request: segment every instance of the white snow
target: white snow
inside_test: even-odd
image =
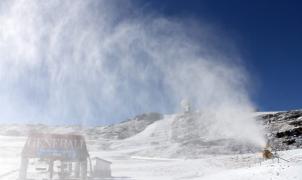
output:
[[[91,157],[97,156],[112,162],[112,174],[115,180],[119,179],[124,180],[302,180],[302,149],[291,150],[278,152],[279,156],[288,161],[274,159],[264,161],[261,156],[261,153],[237,154],[221,155],[223,154],[201,154],[191,157],[179,156],[178,151],[183,150],[175,139],[172,126],[177,122],[184,120],[176,117],[176,115],[167,115],[161,120],[159,120],[149,125],[141,132],[129,138],[121,140],[112,139],[112,140],[102,138],[90,139],[87,136],[87,144]],[[0,179],[9,180],[17,179],[22,149],[27,137],[0,136]],[[59,128],[51,130],[51,132],[69,133],[75,130],[71,128]],[[185,128],[181,127],[177,127],[177,133],[187,133]],[[35,173],[35,177],[40,180],[44,175]],[[188,148],[187,153],[195,153],[195,150]],[[92,137],[98,137],[98,131],[90,131],[96,134]],[[211,152],[214,148],[209,146]],[[223,148],[219,146],[217,148]]]
[[[149,157],[144,157],[134,156],[130,157],[124,156],[122,152],[102,152],[95,152],[96,155],[102,156],[113,162],[112,169],[113,167],[113,175],[117,177],[125,177],[144,180],[159,179],[167,180],[172,179],[183,179],[222,180],[220,179],[229,180],[269,180],[271,179],[298,180],[302,179],[302,149],[294,150],[279,152],[280,157],[290,161],[288,162],[280,159],[278,163],[278,159],[263,161],[259,153],[254,154],[234,155],[221,155],[213,156],[209,155],[199,159],[173,159]]]
[[[125,151],[119,149],[106,151],[98,150],[97,145],[92,145],[92,143],[88,142],[88,147],[92,156],[98,156],[113,162],[112,167],[112,175],[117,179],[156,180],[184,179],[193,180],[197,179],[206,180],[226,179],[227,180],[268,180],[272,179],[277,180],[302,180],[302,149],[279,152],[280,157],[290,161],[288,162],[280,159],[280,161],[272,160],[263,161],[259,153],[254,154],[232,155],[205,155],[204,157],[197,159],[173,159],[156,157],[130,156],[126,148]],[[20,156],[21,151],[26,138],[18,137],[8,137],[0,136],[0,165],[0,179],[12,180],[17,178],[17,170],[19,166]],[[38,173],[36,177],[41,177]]]

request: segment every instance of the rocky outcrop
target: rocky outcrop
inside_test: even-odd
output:
[[[302,110],[293,110],[295,111],[291,111],[272,113],[266,114],[259,116],[259,119],[263,121],[266,127],[268,140],[273,149],[280,150],[285,150],[290,149],[301,148],[302,146]]]

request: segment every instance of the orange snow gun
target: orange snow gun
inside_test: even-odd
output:
[[[264,149],[262,152],[262,155],[264,159],[272,159],[274,157],[273,153],[269,150],[268,149]]]

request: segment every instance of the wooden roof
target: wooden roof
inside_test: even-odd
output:
[[[93,159],[100,161],[110,164],[111,164],[113,163],[109,161],[98,157],[94,157],[91,159],[95,160]]]
[[[32,158],[38,158],[67,160],[74,161],[80,161],[84,160],[89,156],[86,145],[84,137],[82,135],[68,134],[53,134],[33,133],[35,134],[30,134],[23,149],[22,154],[23,157]]]

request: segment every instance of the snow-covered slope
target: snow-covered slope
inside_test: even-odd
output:
[[[137,156],[130,156],[125,151],[117,150],[99,150],[94,144],[89,141],[88,146],[91,156],[98,156],[103,158],[112,162],[112,179],[129,180],[202,180],[219,180],[223,179],[230,180],[268,180],[272,179],[277,180],[302,180],[302,175],[301,171],[302,167],[302,149],[291,150],[278,152],[279,156],[288,161],[274,159],[265,161],[262,159],[259,153],[240,154],[232,155],[205,155],[197,159],[178,159]],[[20,160],[20,155],[22,147],[26,139],[23,137],[7,137],[0,136],[0,142],[1,146],[0,151],[0,179],[7,180],[17,179]],[[44,175],[37,172],[30,173],[31,177],[35,177],[37,179],[41,179]]]
[[[208,132],[209,134],[210,128],[206,125],[210,123],[205,120],[203,123],[198,122],[200,113],[187,113],[183,114],[168,115],[150,125],[143,131],[125,140],[112,142],[110,147],[115,150],[122,150],[127,151],[130,155],[154,157],[171,158],[195,158],[200,157],[206,154],[228,154],[254,152],[261,150],[253,146],[234,139],[226,138],[217,138],[209,137]]]
[[[198,120],[199,113],[188,113],[160,116],[154,117],[150,120],[148,115],[140,116],[119,124],[105,127],[97,127],[85,129],[78,127],[50,127],[43,125],[37,125],[33,126],[29,125],[10,125],[2,126],[1,133],[7,136],[0,136],[0,178],[8,180],[17,179],[21,151],[26,139],[25,135],[31,131],[39,131],[63,133],[81,133],[86,135],[88,147],[91,157],[96,156],[101,157],[112,162],[112,171],[113,179],[154,180],[154,179],[163,180],[177,179],[190,180],[216,180],[220,179],[235,180],[267,180],[271,179],[280,180],[302,180],[302,149],[299,149],[301,136],[297,128],[301,127],[301,111],[289,111],[291,112],[262,113],[257,115],[259,121],[264,122],[268,132],[268,136],[274,148],[279,148],[284,150],[278,152],[279,156],[283,159],[263,160],[261,154],[248,145],[240,144],[237,140],[220,138],[216,139],[205,136],[209,130],[205,124],[208,124],[207,120],[200,124],[194,120]],[[285,140],[295,139],[295,142],[289,145]],[[42,174],[36,174],[35,177],[42,178]]]
[[[147,126],[163,118],[163,117],[160,113],[156,113],[152,112],[154,113],[147,113],[139,115],[131,119],[124,121],[120,123],[103,127],[94,127],[86,129],[84,129],[84,133],[90,137],[91,138],[96,138],[117,139],[125,139],[135,135],[140,132],[144,130]]]
[[[199,123],[201,114],[199,113],[185,113],[181,114],[167,115],[162,119],[155,122],[149,125],[142,131],[122,141],[117,141],[111,142],[99,140],[100,147],[110,148],[111,149],[125,151],[130,155],[154,157],[177,158],[195,158],[203,156],[205,154],[234,154],[252,152],[258,152],[262,150],[250,144],[242,142],[237,139],[208,136],[211,130],[211,122],[206,118],[202,119],[203,123]],[[297,132],[301,126],[302,111],[289,111],[287,112],[278,112],[256,113],[259,120],[266,128],[267,137],[270,141],[270,145],[276,150],[293,149],[301,147],[302,134],[297,134]],[[294,139],[294,143],[290,144],[287,142]],[[104,142],[103,146],[101,142]]]
[[[259,151],[259,148],[252,145],[233,138],[229,138],[221,136],[216,137],[208,134],[213,130],[212,123],[208,117],[199,118],[204,114],[195,112],[183,113],[163,116],[157,113],[147,113],[133,118],[118,124],[107,126],[103,126],[86,128],[82,128],[78,126],[48,126],[40,124],[34,125],[1,125],[1,129],[0,134],[11,136],[24,136],[33,131],[38,131],[54,133],[79,133],[83,134],[95,144],[101,150],[108,150],[112,149],[119,150],[127,150],[129,154],[138,155],[164,157],[177,157],[196,158],[203,154],[219,154],[242,153]],[[277,150],[295,149],[301,147],[302,143],[302,111],[285,111],[281,112],[269,112],[255,113],[260,122],[266,127],[268,138],[272,147]]]

